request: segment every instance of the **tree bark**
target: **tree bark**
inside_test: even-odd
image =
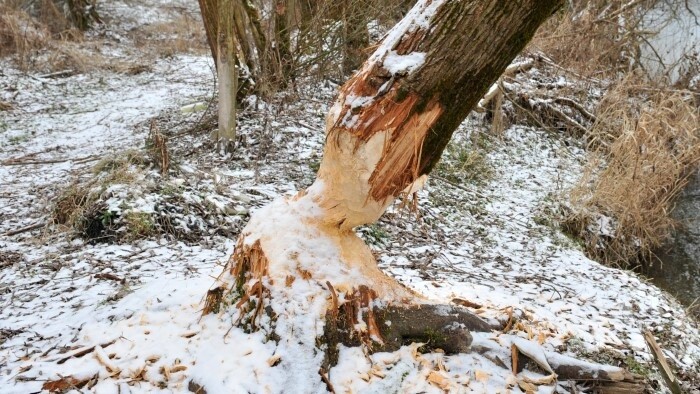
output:
[[[369,33],[367,27],[368,18],[366,14],[366,10],[361,2],[342,2],[341,19],[343,26],[343,74],[349,75],[362,65],[362,63],[365,59],[364,49],[369,45]]]
[[[222,151],[229,151],[233,149],[236,132],[236,99],[238,90],[237,59],[236,53],[237,47],[235,37],[235,0],[199,0],[200,9],[202,14],[208,41],[216,64],[219,92],[218,129],[214,136],[218,149]]]
[[[288,21],[288,11],[293,8],[293,3],[290,7],[290,0],[276,0],[275,5],[275,50],[274,57],[276,61],[276,80],[278,86],[282,88],[286,87],[287,81],[290,78],[293,60],[292,59],[290,35],[290,29]]]
[[[403,343],[403,339],[418,340],[435,332],[452,337],[453,351],[464,351],[471,341],[468,330],[487,329],[487,325],[466,311],[432,306],[424,299],[381,272],[371,251],[353,231],[356,226],[374,222],[401,193],[411,193],[420,188],[439,158],[453,132],[479,100],[531,38],[537,28],[562,4],[562,0],[525,0],[516,2],[493,0],[421,0],[389,33],[377,50],[342,88],[327,118],[324,155],[315,183],[292,198],[280,199],[256,212],[242,233],[227,266],[208,296],[204,312],[235,311],[235,325],[249,331],[262,330],[282,346],[312,349],[324,348],[327,356],[335,351],[333,337],[342,342],[354,340],[370,349],[391,349]],[[407,323],[414,319],[436,323],[432,329]],[[287,361],[286,369],[294,370],[304,360]],[[386,315],[397,332],[387,333]],[[445,313],[457,325],[446,325]]]

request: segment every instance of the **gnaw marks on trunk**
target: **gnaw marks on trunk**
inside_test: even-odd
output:
[[[327,142],[315,184],[291,198],[281,198],[254,213],[240,237],[234,253],[209,296],[205,311],[232,314],[235,325],[249,331],[263,331],[287,353],[298,355],[293,360],[282,357],[280,361],[293,379],[319,379],[308,371],[328,368],[337,356],[337,344],[361,345],[367,350],[392,350],[414,341],[451,352],[466,352],[472,340],[469,331],[483,331],[493,328],[465,310],[447,306],[434,306],[380,271],[369,247],[352,231],[355,226],[375,222],[401,193],[410,193],[420,188],[458,125],[530,39],[539,25],[561,5],[562,0],[525,0],[517,2],[490,0],[422,0],[392,29],[374,54],[341,89],[339,97],[328,116],[326,127]]]

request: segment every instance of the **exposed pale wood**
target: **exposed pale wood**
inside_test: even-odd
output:
[[[479,102],[475,110],[475,111],[479,112],[483,112],[494,97],[496,97],[500,90],[500,82],[504,76],[511,76],[521,72],[526,71],[530,69],[534,66],[534,59],[527,59],[527,60],[509,65],[503,73],[501,77],[498,82],[492,85],[487,92]]]
[[[219,103],[218,116],[219,126],[214,138],[219,149],[223,151],[229,151],[233,149],[235,139],[236,117],[236,98],[238,89],[237,60],[236,54],[237,50],[235,28],[235,11],[234,2],[239,0],[199,0],[200,7],[210,48],[216,64],[219,93]]]
[[[219,89],[219,126],[217,138],[219,149],[227,151],[232,150],[235,139],[236,117],[236,109],[237,75],[234,26],[234,9],[234,0],[218,0],[218,9],[217,66],[217,70]]]
[[[420,28],[405,31],[392,48],[396,54],[425,53],[425,61],[421,67],[406,75],[392,75],[383,64],[384,59],[373,56],[354,77],[345,84],[327,122],[328,141],[318,177],[333,187],[333,174],[345,173],[353,177],[367,178],[362,172],[369,172],[369,190],[363,190],[368,183],[362,181],[354,186],[343,180],[342,197],[329,195],[331,205],[338,209],[337,202],[346,201],[347,195],[368,196],[376,205],[376,212],[365,217],[364,223],[373,222],[383,210],[384,206],[418,178],[432,169],[457,126],[530,39],[539,25],[562,3],[558,0],[542,1],[531,0],[522,2],[468,1],[442,3],[434,15],[429,34]],[[348,97],[366,97],[374,99],[370,105],[354,107]],[[347,203],[347,211],[357,212],[358,208]],[[360,205],[366,205],[367,198],[360,198]],[[376,146],[381,146],[382,151],[376,152]],[[338,155],[335,151],[349,150]],[[347,119],[355,119],[350,125]],[[346,165],[338,164],[341,159]]]
[[[661,348],[650,331],[645,331],[644,336],[645,340],[651,351],[667,386],[673,394],[681,394],[681,389],[677,379],[666,359]]]

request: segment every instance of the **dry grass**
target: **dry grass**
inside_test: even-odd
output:
[[[32,18],[24,11],[10,7],[6,5],[0,5],[0,57],[15,55],[19,67],[23,69],[27,68],[30,62],[31,57],[39,50],[46,47],[51,37],[48,28]]]
[[[564,11],[547,21],[538,31],[535,37],[529,46],[529,51],[540,51],[546,54],[563,67],[586,77],[610,74],[627,67],[624,57],[625,49],[630,43],[628,39],[623,40],[619,37],[615,25],[607,23],[603,24],[594,22],[590,14],[581,15],[575,22],[570,11]]]
[[[529,46],[529,50],[544,53],[565,69],[586,77],[615,77],[634,69],[643,69],[641,48],[657,33],[655,30],[686,12],[684,0],[570,0],[565,8],[540,28]],[[658,14],[660,9],[664,10],[663,15]]]
[[[197,17],[186,14],[180,14],[173,19],[167,21],[146,25],[139,27],[132,32],[132,38],[136,46],[142,50],[152,53],[159,57],[171,57],[177,54],[186,53],[204,55],[209,53],[205,31],[201,20]]]
[[[673,229],[674,223],[670,216],[675,199],[686,184],[689,176],[700,162],[700,112],[690,92],[654,90],[635,84],[634,79],[628,78],[613,86],[602,100],[595,123],[589,135],[592,157],[582,178],[571,192],[571,209],[564,223],[566,229],[584,240],[587,253],[598,260],[612,265],[625,267],[638,262],[652,263],[652,251],[661,245]],[[611,233],[605,234],[600,220],[604,216],[612,219]]]
[[[116,157],[107,157],[98,162],[93,169],[93,177],[85,182],[72,184],[63,191],[54,203],[52,217],[54,223],[65,226],[69,229],[73,229],[80,233],[91,233],[91,223],[95,221],[106,221],[102,216],[105,210],[98,202],[103,192],[110,186],[116,184],[132,184],[136,179],[133,166],[144,166],[147,162],[143,154],[135,150],[129,150]]]
[[[85,36],[82,31],[57,8],[51,0],[40,0],[35,7],[30,7],[26,1],[8,0],[0,4],[0,57],[10,57],[21,71],[53,72],[69,70],[73,73],[81,73],[103,69],[132,75],[151,70],[149,65],[154,57],[170,57],[180,53],[201,54],[208,53],[205,34],[201,21],[197,16],[165,10],[169,16],[169,20],[139,27],[131,32],[131,39],[133,43],[129,45],[128,51],[138,51],[131,57],[140,59],[136,62],[113,58],[102,53],[101,48],[106,45],[109,39],[98,35]]]

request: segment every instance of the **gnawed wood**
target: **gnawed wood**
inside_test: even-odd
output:
[[[572,381],[584,383],[595,388],[596,393],[612,394],[637,393],[644,392],[645,384],[645,380],[643,376],[633,374],[622,368],[606,365],[582,361],[571,357],[549,352],[546,352],[546,357],[553,370],[558,376],[558,381]]]
[[[337,360],[337,345],[354,346],[363,345],[370,353],[397,350],[402,346],[421,342],[425,351],[441,349],[447,354],[469,353],[472,340],[471,331],[488,332],[498,328],[490,325],[477,316],[460,307],[429,304],[372,306],[372,291],[366,288],[358,291],[346,298],[346,302],[340,307],[340,313],[328,312],[326,316],[325,336],[324,341],[327,345],[327,365],[334,366]]]
[[[652,354],[666,384],[673,394],[681,394],[681,389],[679,383],[665,357],[662,350],[656,341],[653,335],[650,331],[644,331],[644,338]]]

